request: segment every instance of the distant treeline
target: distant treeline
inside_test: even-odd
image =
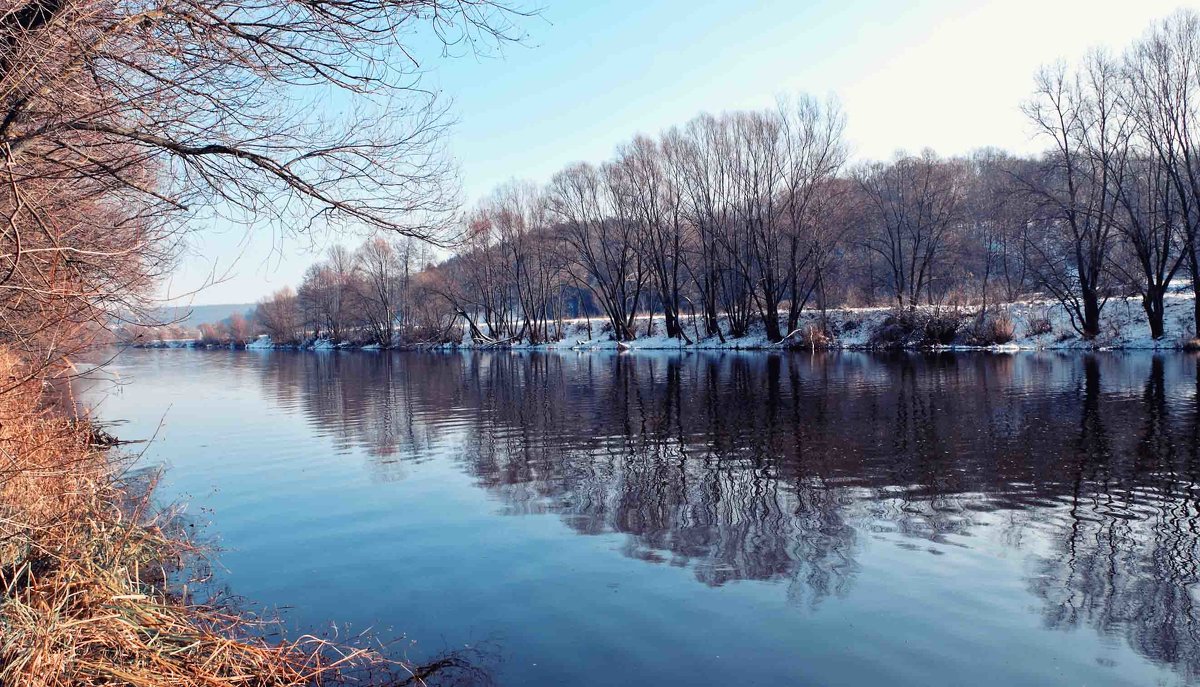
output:
[[[1024,111],[1047,149],[1037,157],[1021,157],[988,148],[963,157],[899,154],[889,161],[848,165],[844,115],[836,101],[803,96],[782,99],[772,109],[704,114],[652,137],[638,135],[602,164],[577,163],[559,172],[544,186],[512,180],[481,201],[465,219],[455,254],[435,266],[414,242],[369,241],[354,253],[338,247],[310,270],[297,290],[280,292],[258,305],[257,323],[280,343],[323,337],[388,343],[456,338],[464,328],[478,342],[543,342],[562,337],[564,318],[597,316],[617,341],[638,337],[639,323],[660,320],[671,338],[739,337],[758,327],[774,342],[797,330],[803,312],[838,306],[970,306],[984,316],[1009,302],[1038,293],[1059,300],[1083,338],[1098,336],[1105,304],[1113,296],[1140,295],[1153,336],[1163,336],[1164,294],[1179,279],[1200,295],[1200,14],[1183,10],[1154,26],[1120,55],[1095,50],[1074,66],[1059,64],[1041,69]]]

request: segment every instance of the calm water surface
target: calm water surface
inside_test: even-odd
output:
[[[1200,685],[1200,395],[1200,358],[1182,355],[1055,354],[924,356],[717,354],[407,354],[171,351],[127,352],[112,369],[125,384],[86,392],[103,418],[129,420],[117,430],[123,438],[157,437],[142,460],[167,465],[161,500],[182,499],[222,547],[220,578],[233,592],[270,607],[282,607],[294,628],[328,630],[330,621],[414,640],[408,656],[419,658],[466,646],[485,646],[487,667],[500,685],[1014,685]]]

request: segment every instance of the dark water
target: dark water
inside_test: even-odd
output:
[[[484,647],[495,682],[506,685],[709,685],[1196,684],[1200,678],[1200,490],[1200,358],[1185,356],[1048,354],[928,356],[711,354],[419,354],[148,351],[125,354],[115,368],[126,386],[90,394],[104,417],[129,419],[118,431],[127,438],[159,435],[144,460],[168,464],[162,499],[184,497],[224,548],[222,577],[234,592],[269,606],[290,606],[286,618],[299,628],[328,628],[330,620],[411,638],[414,659],[467,645]]]

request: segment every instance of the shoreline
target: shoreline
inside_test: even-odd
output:
[[[662,324],[660,315],[642,316],[635,322],[640,337],[619,343],[604,332],[605,322],[601,318],[567,320],[553,324],[558,340],[547,342],[474,342],[467,333],[458,340],[435,343],[400,343],[391,346],[347,341],[335,342],[324,338],[298,343],[275,343],[266,334],[246,343],[213,343],[194,338],[128,343],[133,348],[188,348],[325,351],[346,350],[378,351],[385,350],[459,351],[464,350],[558,351],[811,351],[815,350],[980,352],[1011,353],[1026,351],[1104,351],[1109,350],[1180,351],[1192,349],[1196,336],[1192,319],[1194,298],[1189,294],[1176,293],[1166,296],[1165,333],[1160,339],[1151,338],[1139,296],[1110,299],[1104,310],[1102,335],[1087,341],[1076,332],[1066,309],[1056,301],[1036,300],[996,306],[982,319],[977,308],[942,308],[927,306],[904,310],[887,307],[829,309],[823,321],[819,313],[804,312],[793,335],[824,327],[818,341],[802,341],[802,335],[779,342],[769,342],[759,321],[740,337],[700,337],[696,323],[689,319],[684,325],[691,342],[658,334]],[[999,318],[1004,320],[1006,332],[998,342],[978,344],[981,325],[989,325]],[[726,331],[729,323],[722,317],[719,324]],[[931,333],[930,324],[943,328]]]
[[[986,346],[956,345],[871,346],[867,345],[784,346],[768,344],[738,344],[736,340],[725,345],[718,344],[638,345],[638,340],[620,343],[615,341],[568,345],[557,342],[545,344],[507,344],[485,345],[451,343],[447,344],[410,344],[386,347],[343,342],[335,345],[293,344],[205,344],[195,340],[177,340],[132,344],[131,348],[145,350],[204,350],[285,351],[317,353],[342,352],[422,352],[441,353],[464,352],[485,352],[600,353],[677,352],[684,353],[749,352],[772,353],[846,352],[873,353],[903,352],[912,353],[982,353],[1005,354],[1047,352],[1195,352],[1181,343],[1165,341],[1155,346],[1106,345],[1082,346],[1077,344],[1039,346],[1004,344]]]

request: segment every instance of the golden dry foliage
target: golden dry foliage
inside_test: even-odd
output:
[[[135,498],[119,478],[120,466],[94,445],[89,427],[69,421],[45,402],[41,382],[30,382],[0,396],[0,591],[0,684],[15,687],[49,687],[89,685],[178,686],[274,686],[324,684],[369,671],[421,683],[405,664],[386,661],[375,652],[341,648],[311,636],[276,644],[261,638],[262,627],[234,612],[200,604],[168,590],[169,573],[197,552],[187,540],[169,534],[171,523],[149,512],[149,491]],[[13,355],[0,351],[0,377],[17,380],[23,376]]]

